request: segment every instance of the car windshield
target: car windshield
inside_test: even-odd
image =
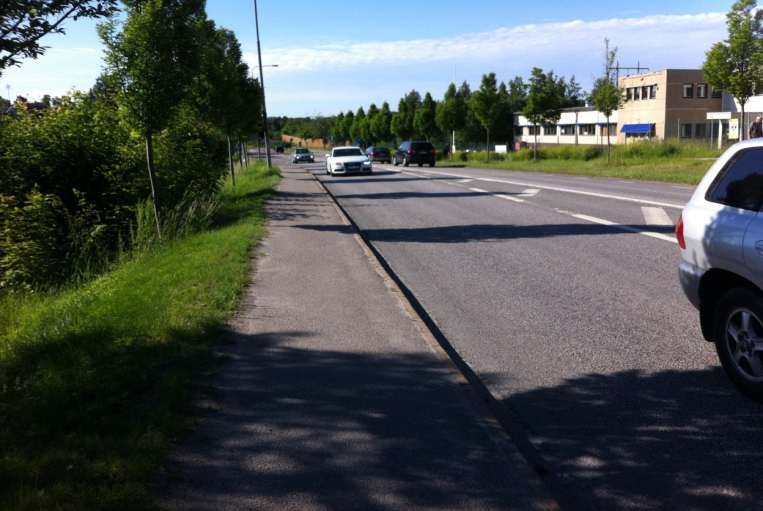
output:
[[[364,156],[362,152],[359,148],[347,148],[345,149],[336,149],[333,153],[333,157],[338,157],[359,156]]]
[[[310,152],[306,149],[297,149],[296,152],[296,154],[307,154]]]
[[[419,142],[411,144],[412,148],[416,150],[431,150],[432,148],[432,144],[428,142]]]

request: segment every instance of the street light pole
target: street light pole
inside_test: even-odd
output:
[[[260,83],[262,91],[263,128],[265,140],[267,163],[268,169],[272,167],[271,151],[268,131],[265,88],[263,74],[263,69],[261,53],[261,48],[259,32],[258,9],[257,4],[257,0],[253,0],[254,4],[256,29],[257,45],[259,67]]]

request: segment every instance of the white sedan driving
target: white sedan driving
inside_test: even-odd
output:
[[[372,163],[360,148],[348,146],[349,147],[336,147],[326,156],[326,173],[332,176],[354,173],[372,173]]]

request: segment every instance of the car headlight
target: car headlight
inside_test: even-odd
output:
[[[343,168],[343,166],[344,166],[342,162],[337,162],[335,165],[336,168]]]
[[[371,166],[371,161],[367,160],[368,161],[364,161],[363,164],[365,166]]]

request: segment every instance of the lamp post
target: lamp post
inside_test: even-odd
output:
[[[257,0],[253,0],[255,13],[256,34],[260,81],[260,85],[262,90],[263,129],[265,138],[267,165],[269,170],[272,166],[271,151],[270,144],[267,121],[267,117],[265,88],[263,76],[263,67],[261,53],[261,48],[259,32],[259,26]]]

